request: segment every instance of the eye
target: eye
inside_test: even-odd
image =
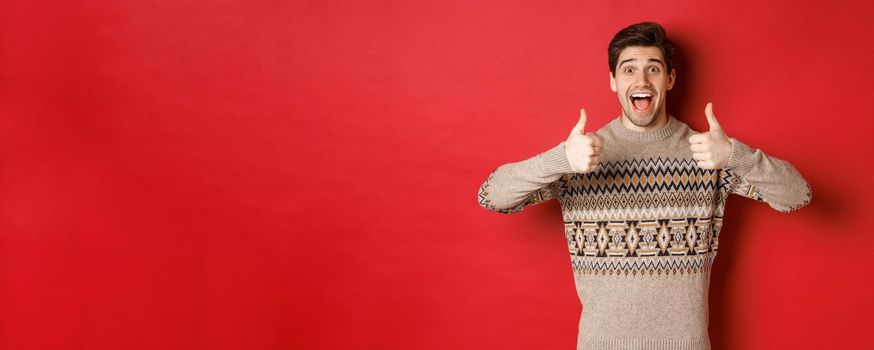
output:
[[[626,73],[632,73],[632,68],[628,67],[627,67],[623,69],[623,72]]]
[[[658,73],[660,68],[652,66],[654,67],[649,67],[648,71],[651,73]]]

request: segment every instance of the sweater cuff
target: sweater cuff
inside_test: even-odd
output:
[[[562,174],[572,172],[567,156],[565,148],[565,143],[563,140],[560,144],[543,153],[542,154],[542,168],[545,173],[549,175]]]
[[[754,165],[754,155],[755,151],[748,146],[733,138],[731,138],[732,150],[728,163],[727,168],[732,169],[737,175],[743,175],[751,171]]]

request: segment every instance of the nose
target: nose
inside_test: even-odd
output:
[[[650,82],[648,78],[646,73],[642,70],[640,70],[635,73],[634,80],[634,84],[635,86],[646,87],[650,85]]]

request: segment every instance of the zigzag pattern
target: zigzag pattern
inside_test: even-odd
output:
[[[718,205],[721,198],[715,191],[679,191],[677,192],[658,192],[645,195],[633,193],[603,194],[598,194],[571,196],[567,196],[564,200],[564,204],[571,208],[612,209],[634,209],[638,208],[645,209],[649,208],[654,209],[667,206],[697,205],[710,207]]]
[[[709,272],[717,254],[715,251],[707,254],[696,256],[670,257],[614,258],[613,257],[599,258],[575,256],[571,257],[573,269],[576,274],[609,275],[652,275],[687,274]]]
[[[713,214],[723,216],[723,207],[719,206],[713,207],[709,206],[688,206],[680,207],[668,206],[652,208],[621,208],[599,209],[569,209],[563,210],[563,218],[565,222],[589,220],[593,221],[640,220],[649,220],[654,218],[671,219],[690,217],[704,217]]]
[[[699,168],[693,159],[675,159],[655,158],[643,160],[638,159],[607,163],[602,163],[595,172],[584,174],[572,174],[563,180],[567,182],[565,195],[583,195],[609,193],[622,193],[631,192],[637,194],[651,192],[674,191],[710,191],[723,189],[728,183],[721,180],[723,171]]]

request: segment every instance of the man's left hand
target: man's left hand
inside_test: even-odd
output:
[[[705,113],[709,126],[709,131],[692,135],[689,139],[693,159],[697,161],[698,166],[705,169],[716,169],[725,168],[728,164],[732,151],[732,146],[731,139],[725,134],[712,111],[712,103],[708,103],[705,108]]]

